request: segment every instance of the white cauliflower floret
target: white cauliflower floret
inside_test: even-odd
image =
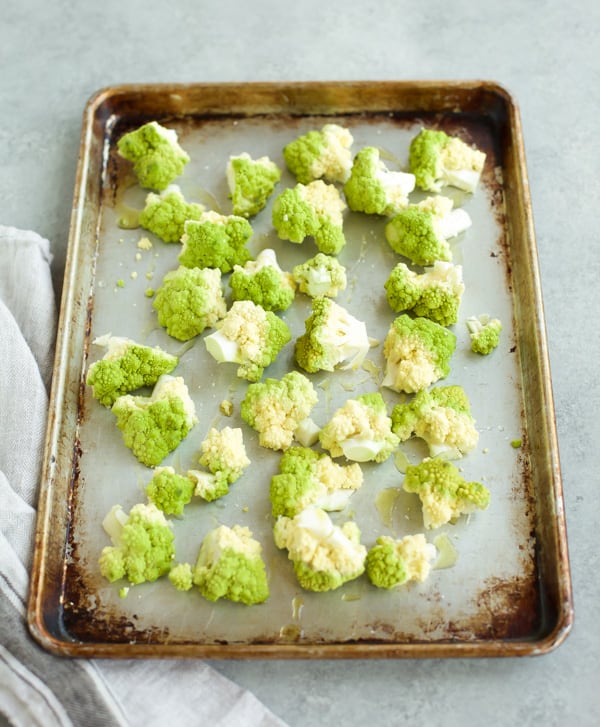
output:
[[[326,216],[335,227],[342,227],[343,223],[343,212],[346,206],[337,189],[334,185],[327,184],[320,179],[307,185],[298,185],[299,196],[314,209],[318,216]]]

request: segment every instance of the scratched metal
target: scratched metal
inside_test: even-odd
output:
[[[44,647],[59,654],[91,656],[364,657],[516,655],[542,653],[560,644],[570,629],[572,609],[560,476],[535,248],[518,115],[510,96],[492,84],[391,83],[366,84],[262,84],[108,89],[89,103],[85,118],[61,320],[29,614],[31,631]],[[481,435],[477,449],[458,463],[467,479],[484,481],[491,491],[490,509],[426,534],[431,541],[439,532],[448,533],[460,556],[452,568],[433,571],[428,581],[390,592],[372,588],[365,576],[327,594],[308,593],[299,588],[285,552],[274,547],[268,493],[280,454],[257,447],[255,433],[241,421],[238,409],[248,383],[235,377],[235,365],[215,365],[199,336],[190,346],[169,338],[158,325],[145,289],[159,286],[164,274],[177,266],[178,245],[166,245],[141,229],[121,229],[117,221],[131,208],[141,208],[146,193],[134,184],[128,164],[115,154],[116,138],[151,117],[176,130],[192,160],[178,181],[186,197],[226,213],[230,210],[224,171],[230,154],[268,155],[284,168],[280,150],[291,138],[333,120],[352,129],[355,150],[365,145],[381,146],[390,164],[406,165],[408,142],[424,123],[457,133],[488,153],[480,189],[472,196],[454,195],[472,217],[473,227],[453,243],[454,261],[463,265],[466,288],[455,332],[458,340],[450,375],[443,383],[464,385]],[[194,562],[204,533],[219,523],[248,525],[263,546],[271,594],[266,604],[249,608],[224,601],[209,604],[198,592],[178,593],[166,579],[133,587],[125,599],[99,573],[97,559],[108,539],[101,526],[102,517],[117,503],[128,509],[141,500],[152,473],[125,448],[111,412],[98,405],[83,382],[88,365],[103,354],[91,341],[108,332],[160,347],[181,357],[176,373],[184,377],[197,407],[199,422],[182,445],[163,462],[183,471],[197,466],[200,444],[210,427],[242,426],[251,466],[224,499],[208,504],[196,499],[174,523],[178,561]],[[383,218],[347,213],[345,227],[348,244],[338,258],[348,269],[349,285],[337,301],[366,322],[369,335],[381,343],[369,352],[369,370],[311,375],[320,399],[312,416],[320,425],[350,396],[377,389],[383,367],[382,343],[392,318],[382,286],[398,258],[383,239]],[[365,482],[345,512],[332,515],[336,523],[355,518],[367,546],[383,533],[397,537],[423,530],[417,496],[400,493],[392,511],[382,513],[377,506],[378,493],[403,483],[392,456],[384,465],[364,465]],[[300,246],[279,240],[270,224],[270,205],[253,220],[252,252],[272,246],[285,270],[317,252],[310,239]],[[486,312],[502,319],[504,326],[500,347],[488,358],[471,354],[464,318]],[[299,294],[292,309],[283,314],[295,337],[303,332],[310,301]],[[293,341],[265,375],[279,377],[293,365]],[[427,453],[415,440],[401,446],[414,463]],[[223,416],[218,405],[226,397],[235,403],[232,417]],[[136,247],[142,235],[154,241],[151,251]],[[400,396],[383,388],[390,409]],[[278,190],[295,182],[285,171]],[[515,450],[510,443],[520,437],[524,446]]]

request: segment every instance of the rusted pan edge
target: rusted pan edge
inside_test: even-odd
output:
[[[29,628],[34,638],[47,650],[62,656],[147,658],[154,657],[249,658],[413,658],[534,655],[546,653],[562,643],[570,631],[574,619],[562,487],[547,343],[533,222],[518,107],[508,92],[495,82],[477,81],[325,82],[125,85],[101,90],[90,99],[84,113],[56,350],[55,366],[40,493],[28,615]],[[543,505],[549,512],[538,512],[537,527],[545,546],[539,556],[546,596],[551,602],[553,628],[538,640],[509,641],[313,644],[127,644],[81,643],[55,637],[47,619],[61,612],[60,595],[65,556],[65,535],[69,527],[69,505],[55,483],[67,475],[64,450],[72,454],[76,445],[76,428],[68,424],[68,411],[76,411],[80,380],[68,380],[68,370],[61,363],[68,360],[78,339],[84,345],[83,322],[87,306],[87,290],[77,264],[86,233],[95,237],[101,187],[102,151],[106,127],[116,108],[125,113],[129,102],[139,115],[172,116],[195,113],[200,115],[282,113],[305,115],[396,111],[481,112],[483,106],[493,114],[507,114],[510,131],[505,163],[513,172],[514,188],[507,190],[507,199],[520,224],[511,230],[512,243],[518,245],[524,272],[517,283],[528,292],[527,302],[536,301],[527,323],[527,339],[534,349],[521,359],[529,361],[525,376],[536,383],[535,396],[528,402],[527,420],[536,415],[541,426],[539,440],[531,445],[537,477],[548,489]]]

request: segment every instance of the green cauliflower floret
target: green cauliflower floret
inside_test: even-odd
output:
[[[461,385],[435,387],[430,390],[420,390],[410,402],[397,404],[392,411],[392,429],[402,442],[408,440],[413,434],[426,441],[431,457],[442,455],[447,459],[458,459],[475,448],[479,437],[471,412],[469,400]]]
[[[354,138],[349,130],[338,125],[329,123],[323,126],[321,130],[312,130],[286,145],[283,150],[284,159],[288,168],[295,176],[298,182],[305,184],[315,180],[322,179],[329,182],[345,182],[349,175],[352,164],[351,153],[350,149]]]
[[[126,395],[118,398],[112,406],[112,411],[117,419],[117,426],[122,432],[125,445],[130,449],[140,462],[150,467],[158,465],[171,452],[176,449],[197,422],[195,408],[182,377],[164,375],[159,378],[150,397]]]
[[[362,471],[359,464],[343,466],[336,463],[327,454],[317,452],[307,447],[290,447],[282,456],[279,465],[279,473],[271,478],[270,495],[273,516],[283,515],[289,517],[295,516],[309,505],[313,505],[327,511],[343,510],[353,493],[362,486],[363,478]]]
[[[147,499],[167,515],[182,515],[184,508],[191,500],[194,493],[194,483],[189,477],[177,474],[172,466],[156,468],[152,478],[146,487]]]
[[[118,140],[117,145],[119,155],[133,163],[134,172],[141,186],[145,188],[160,190],[166,189],[171,182],[182,173],[190,159],[187,153],[179,146],[177,133],[173,130],[165,128],[156,122],[152,121],[131,132],[125,134]]]
[[[155,234],[165,242],[170,243],[179,242],[184,233],[184,223],[188,220],[200,220],[205,208],[198,203],[187,203],[178,185],[171,185],[158,194],[152,192],[147,195],[144,208],[139,215],[139,222],[142,227]]]
[[[242,265],[252,258],[246,244],[252,236],[253,230],[247,219],[234,215],[225,216],[211,210],[203,213],[199,220],[187,220],[184,226],[184,233],[181,239],[183,246],[178,258],[181,265],[192,268],[219,268],[222,273],[230,272],[236,264]]]
[[[417,186],[426,191],[438,192],[446,185],[453,186],[470,193],[474,192],[479,181],[486,157],[484,153],[470,146],[457,137],[448,136],[445,132],[428,129],[422,129],[419,133],[411,142],[409,152],[409,158],[410,170],[415,174]]]
[[[331,371],[338,369],[346,370],[359,368],[370,348],[370,343],[365,323],[352,316],[347,310],[327,297],[319,297],[312,300],[312,312],[305,322],[305,333],[298,337],[295,344],[295,355],[297,363],[306,371],[312,373],[322,370]]]
[[[251,381],[259,381],[266,367],[274,362],[282,348],[291,340],[291,332],[286,323],[271,311],[266,311],[251,301],[235,301],[223,320],[218,324],[216,332],[203,338],[208,351],[218,363],[230,362],[239,364],[237,371],[238,377]]]
[[[306,590],[320,592],[336,589],[345,583],[359,577],[365,571],[366,547],[360,543],[361,534],[356,523],[349,521],[340,526],[334,525],[329,516],[323,509],[310,505],[292,518],[280,516],[274,525],[274,538],[277,548],[288,550],[288,557],[293,563],[296,576],[300,586]]]
[[[488,314],[484,314],[477,317],[471,317],[466,320],[466,324],[469,331],[471,343],[471,350],[476,353],[483,355],[489,355],[499,344],[500,334],[502,330],[502,325],[500,319],[492,318]]]
[[[259,444],[264,447],[276,450],[286,450],[291,444],[295,433],[307,418],[319,399],[312,383],[305,375],[292,370],[280,379],[268,378],[263,382],[248,385],[245,397],[241,403],[241,416],[245,422],[259,432]]]
[[[247,218],[254,216],[265,207],[269,198],[280,179],[281,173],[277,165],[266,156],[253,160],[247,152],[240,155],[230,157],[227,167],[226,174],[232,202],[232,211],[234,215]]]
[[[293,301],[295,294],[295,283],[291,274],[283,271],[278,264],[275,251],[271,249],[264,249],[258,255],[255,261],[248,261],[243,267],[235,265],[229,282],[232,292],[232,300],[250,300],[267,310],[274,311],[287,310]]]
[[[332,457],[344,456],[348,459],[358,462],[365,462],[369,461],[382,462],[386,460],[399,443],[399,439],[392,431],[391,426],[392,422],[387,413],[387,408],[382,396],[378,391],[349,399],[335,412],[330,420],[322,429],[319,436],[321,446],[330,452]]]
[[[401,539],[395,539],[389,536],[380,536],[373,547],[368,552],[366,560],[366,573],[372,584],[380,588],[393,589],[412,581],[419,582],[425,581],[430,574],[432,563],[436,556],[436,549],[434,545],[427,542],[423,534],[407,535]]]
[[[436,261],[451,261],[452,255],[448,240],[462,233],[471,226],[471,219],[467,212],[461,208],[453,209],[453,201],[447,197],[435,196],[410,205],[396,214],[386,225],[384,234],[391,248],[397,253],[407,258],[417,265],[424,266],[431,265]]]
[[[184,591],[188,591],[192,589],[193,585],[193,573],[191,565],[188,563],[179,563],[172,567],[169,573],[169,580],[177,590]]]
[[[175,555],[174,538],[170,523],[165,517],[162,511],[152,504],[138,504],[132,507],[128,516],[119,504],[112,508],[103,521],[103,527],[111,539],[113,544],[103,549],[99,560],[100,570],[103,576],[112,582],[125,577],[133,584],[156,580],[169,572]]]
[[[385,340],[383,350],[386,363],[385,375],[382,385],[399,392],[413,393],[426,388],[440,379],[444,378],[450,373],[450,361],[456,346],[456,337],[453,332],[437,323],[426,318],[413,318],[403,313],[392,322]]]
[[[102,359],[91,364],[85,382],[92,387],[93,395],[104,406],[110,407],[118,397],[146,386],[153,386],[161,375],[170,373],[178,364],[178,358],[163,351],[158,346],[152,347],[141,345],[130,339],[122,337],[114,337],[109,333],[95,339],[93,343],[107,349]]]
[[[237,525],[230,527],[222,525],[210,531],[203,540],[193,572],[193,582],[205,598],[211,601],[216,601],[221,598],[250,605],[262,603],[269,597],[269,591],[266,571],[262,556],[262,548],[260,543],[252,537],[252,533],[248,528]]]
[[[457,322],[459,309],[464,288],[462,273],[462,266],[440,261],[436,261],[431,268],[426,269],[422,274],[418,274],[409,269],[404,263],[398,263],[394,268],[384,286],[388,302],[394,312],[412,311],[416,316],[425,317],[447,327]]]
[[[489,506],[490,492],[485,486],[477,482],[467,482],[452,463],[438,458],[424,460],[417,465],[408,465],[402,489],[407,492],[419,494],[422,505],[424,526],[428,529],[437,528],[456,519],[463,514],[472,514],[476,509],[484,510]]]
[[[221,279],[221,271],[216,268],[189,268],[181,266],[167,273],[156,293],[152,306],[157,312],[159,324],[164,327],[169,335],[181,341],[188,341],[201,333],[208,327],[215,327],[218,321],[226,315],[227,309]]]
[[[347,287],[346,268],[334,257],[320,252],[313,257],[294,267],[292,271],[293,278],[298,285],[299,291],[311,297],[324,296],[334,298]]]
[[[306,185],[298,184],[293,188],[287,189],[275,199],[272,211],[272,222],[280,239],[288,240],[294,243],[301,243],[308,237],[313,237],[317,248],[325,254],[337,255],[346,244],[343,228],[343,211],[346,207],[337,188],[333,185],[317,180]]]
[[[407,206],[409,202],[408,195],[415,189],[415,178],[413,174],[389,170],[380,157],[380,150],[370,145],[360,150],[354,160],[350,177],[344,186],[344,193],[348,206],[351,210],[371,214],[390,216]]]
[[[195,483],[195,494],[207,501],[212,501],[229,493],[229,486],[239,479],[246,468],[251,464],[247,456],[243,440],[243,431],[239,428],[225,427],[220,431],[215,428],[211,428],[201,446],[200,464],[208,468],[209,472],[194,470],[188,471],[188,475]]]

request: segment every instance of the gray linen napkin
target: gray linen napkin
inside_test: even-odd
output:
[[[247,725],[269,727],[285,725],[250,693],[236,686],[203,661],[173,660],[101,660],[61,659],[44,651],[31,639],[25,621],[28,581],[35,524],[35,509],[46,423],[56,321],[56,311],[49,266],[51,258],[48,241],[33,232],[0,226],[0,429],[0,613],[0,712],[16,727],[139,725],[188,725],[210,724],[214,727]]]

